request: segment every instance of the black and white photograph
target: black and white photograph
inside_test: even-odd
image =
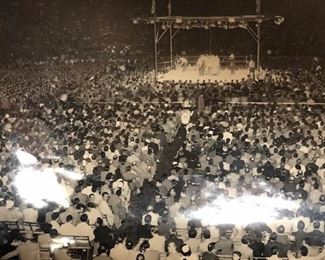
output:
[[[325,260],[325,0],[0,0],[0,260],[296,260]]]

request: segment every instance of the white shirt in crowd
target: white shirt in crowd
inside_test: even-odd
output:
[[[88,220],[90,225],[94,225],[96,223],[97,219],[98,218],[102,218],[102,215],[98,208],[90,208],[89,212],[87,213],[86,213],[88,217]]]
[[[153,237],[148,241],[150,245],[150,249],[153,250],[157,251],[161,253],[165,253],[165,242],[166,240],[164,236],[161,236],[157,234],[153,234]]]
[[[75,228],[76,235],[79,236],[88,236],[89,240],[92,241],[95,237],[93,232],[93,228],[86,223],[84,222],[80,222],[82,223],[77,224]]]
[[[59,233],[61,228],[61,227],[58,223],[57,221],[51,221],[50,223],[52,227],[51,229],[56,229]]]
[[[59,232],[61,235],[70,236],[74,236],[78,233],[76,233],[76,228],[72,223],[68,222],[64,223],[66,224],[62,224]]]
[[[23,210],[24,221],[27,222],[37,222],[38,215],[38,211],[32,208],[27,208]]]
[[[99,203],[99,204],[98,208],[100,212],[103,217],[106,217],[107,220],[110,225],[113,225],[114,221],[114,216],[111,209],[110,208],[107,202],[103,200]]]
[[[110,257],[114,259],[112,260],[116,260],[127,259],[128,253],[129,255],[129,250],[125,247],[123,243],[120,243],[116,245],[115,246],[110,252]]]

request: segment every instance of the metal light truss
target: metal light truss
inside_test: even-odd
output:
[[[174,16],[168,17],[170,16],[154,17],[148,17],[144,18],[140,17],[133,19],[133,23],[137,24],[138,23],[152,24],[157,23],[163,23],[184,24],[190,23],[199,27],[200,25],[205,24],[209,24],[211,25],[215,23],[222,22],[226,23],[255,22],[261,22],[272,19],[272,17],[268,17],[261,15],[262,16],[254,15],[244,15],[242,16],[221,16],[199,17],[190,17],[178,16]]]
[[[261,7],[260,0],[256,0],[256,15],[228,16],[190,17],[192,16],[172,16],[171,5],[171,0],[169,0],[169,16],[156,16],[155,5],[153,5],[154,8],[153,17],[140,17],[132,19],[134,24],[146,24],[154,26],[155,68],[155,80],[157,77],[157,45],[164,35],[169,31],[170,45],[170,62],[172,67],[173,57],[173,40],[174,38],[180,30],[189,30],[195,28],[200,28],[208,30],[212,28],[229,29],[241,28],[247,30],[248,32],[256,42],[257,46],[257,58],[256,63],[258,69],[260,66],[260,52],[261,30],[261,24],[266,21],[273,21],[279,26],[284,20],[284,18],[280,16],[265,16],[261,14]],[[154,4],[155,0],[153,0]]]
[[[137,18],[133,19],[133,24],[139,24],[139,23],[151,25],[156,24],[161,25],[162,32],[157,31],[157,41],[159,42],[161,39],[170,28],[177,29],[172,36],[173,39],[175,37],[179,30],[187,30],[195,28],[210,29],[210,28],[231,29],[239,28],[246,29],[252,36],[257,42],[258,38],[257,33],[252,25],[258,24],[266,21],[273,20],[275,21],[283,18],[279,16],[269,17],[261,15],[262,16],[254,15],[245,15],[243,16],[223,16],[201,17],[190,17],[176,16],[168,17],[170,16],[157,17]]]

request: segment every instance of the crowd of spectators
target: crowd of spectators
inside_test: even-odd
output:
[[[85,236],[89,238],[95,259],[149,259],[186,260],[203,259],[280,259],[285,258],[324,259],[325,166],[324,153],[325,149],[324,106],[312,103],[324,101],[322,70],[312,71],[270,70],[265,79],[256,82],[252,79],[229,83],[223,82],[164,82],[154,85],[146,67],[128,56],[111,64],[99,66],[95,61],[72,63],[62,58],[63,62],[52,61],[44,65],[31,64],[20,69],[26,73],[19,75],[13,71],[3,74],[4,85],[1,90],[4,95],[19,105],[15,110],[2,110],[0,129],[0,199],[0,249],[2,259],[18,256],[24,260],[50,257],[39,248],[50,248],[56,238],[62,236]],[[52,203],[40,209],[22,200],[14,185],[15,176],[19,170],[16,150],[24,150],[37,158],[42,169],[50,167],[80,172],[85,176],[82,180],[74,181],[61,177],[57,179],[70,195],[71,200],[68,209]],[[248,223],[244,226],[234,223],[211,224],[193,217],[192,213],[223,199],[231,201],[251,195],[269,198],[282,197],[299,205],[296,209],[279,210],[275,223]],[[39,223],[42,234],[37,236],[32,228],[23,237],[18,230],[9,228],[7,221]],[[249,101],[262,101],[268,104],[240,104],[224,103],[228,98],[243,98]],[[71,259],[66,248],[54,250],[53,259]],[[295,101],[295,105],[276,104],[275,101]]]
[[[149,14],[150,4],[122,0],[119,5],[109,1],[71,1],[66,5],[59,1],[46,2],[38,0],[33,9],[18,1],[7,1],[0,16],[3,32],[1,56],[12,62],[0,67],[0,259],[50,259],[60,260],[82,258],[117,260],[144,260],[297,259],[325,260],[325,110],[324,103],[325,96],[323,68],[319,60],[315,59],[303,69],[285,59],[282,67],[277,55],[296,55],[311,56],[324,54],[322,47],[324,40],[316,25],[322,18],[321,7],[313,19],[307,22],[303,5],[298,4],[301,17],[296,13],[286,15],[286,24],[281,28],[272,24],[263,28],[263,57],[268,64],[274,63],[260,80],[250,78],[234,82],[181,82],[167,81],[153,84],[148,58],[144,57],[153,33],[130,23],[130,17]],[[14,183],[21,166],[16,155],[21,149],[37,157],[37,168],[44,170],[50,168],[83,173],[83,178],[77,181],[61,176],[56,179],[70,197],[68,208],[46,200],[47,206],[40,208],[22,199]],[[253,196],[265,199],[265,204],[271,200],[281,198],[298,206],[294,208],[283,209],[280,205],[272,205],[277,220],[242,223],[214,223],[218,215],[218,203],[240,200]],[[228,30],[212,34],[213,51],[226,55],[235,50],[242,54],[252,50],[256,46],[245,31],[237,32]],[[180,35],[175,45],[175,52],[190,49],[197,54],[206,51],[207,34],[204,29],[199,35],[196,31]],[[71,250],[75,241],[59,242],[72,236],[83,236],[90,240],[90,256],[74,254]],[[195,213],[210,207],[210,215],[199,218]],[[113,42],[132,42],[132,46],[105,45]],[[244,216],[244,212],[234,210],[232,215]],[[301,18],[298,27],[291,17]],[[33,180],[37,190],[42,184],[37,180]],[[122,15],[119,9],[132,10]],[[177,12],[185,8],[175,5]],[[321,0],[312,6],[322,6]],[[260,104],[242,104],[242,101]],[[286,1],[294,5],[298,1]],[[20,56],[28,59],[17,60]],[[89,55],[93,50],[97,55]]]
[[[202,93],[205,97],[207,105],[217,101],[227,101],[240,99],[251,102],[299,102],[320,103],[324,102],[325,95],[324,82],[324,77],[322,73],[322,64],[315,58],[308,68],[295,69],[267,68],[263,80],[256,81],[251,77],[238,81],[222,82],[184,82],[166,81],[154,86],[152,80],[152,73],[147,59],[140,58],[130,47],[117,48],[112,45],[109,49],[110,57],[109,61],[101,59],[87,58],[79,58],[66,56],[58,57],[41,62],[33,63],[20,62],[13,66],[9,66],[0,70],[0,80],[2,84],[2,98],[6,98],[8,102],[20,106],[26,106],[46,100],[50,101],[54,98],[58,98],[63,94],[68,94],[79,100],[89,100],[112,103],[125,100],[140,102],[155,102],[159,101],[178,102],[179,93],[184,98],[195,98]],[[152,91],[146,91],[149,86]]]

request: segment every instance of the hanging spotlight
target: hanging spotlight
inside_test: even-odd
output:
[[[235,23],[229,23],[228,28],[230,29],[234,29],[238,27],[238,25],[237,27]]]
[[[284,22],[285,18],[281,16],[276,16],[274,22],[276,25],[280,25]]]
[[[248,25],[247,22],[243,21],[241,21],[238,25],[238,27],[243,29],[247,29]]]
[[[228,27],[229,29],[233,29],[236,28],[236,21],[234,17],[229,17],[228,20]]]

